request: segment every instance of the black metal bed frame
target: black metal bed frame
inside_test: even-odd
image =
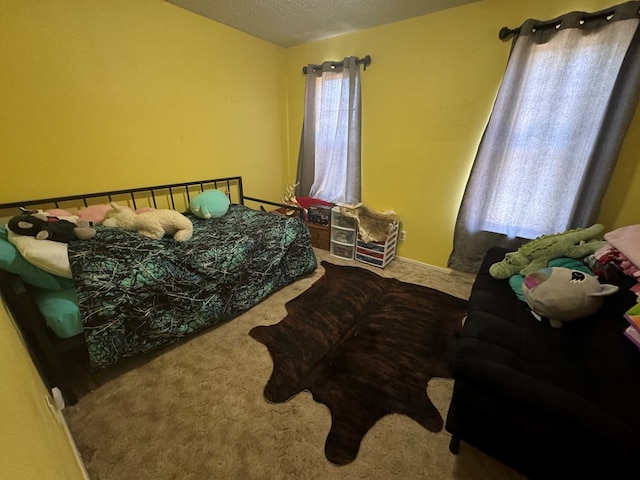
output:
[[[214,188],[226,187],[228,195],[232,201],[232,186],[237,186],[238,196],[236,203],[244,205],[244,199],[255,200],[244,196],[242,178],[238,176],[206,180],[127,189],[49,198],[0,204],[0,210],[31,206],[45,206],[59,208],[63,208],[65,203],[81,202],[82,206],[90,206],[90,200],[97,200],[107,198],[109,202],[123,196],[129,197],[134,209],[138,207],[135,194],[147,194],[146,199],[151,198],[153,206],[157,208],[156,192],[167,192],[171,202],[171,207],[175,209],[175,191],[179,188],[183,190],[189,202],[194,187],[198,187],[196,194],[205,191],[207,186]]]
[[[83,334],[64,339],[58,338],[47,326],[27,286],[22,281],[19,276],[0,269],[0,292],[27,346],[33,362],[48,389],[59,387],[68,406],[77,403],[78,398],[71,377],[76,362],[71,362],[69,356],[75,353],[76,361],[79,354],[86,355],[86,346]],[[244,195],[241,176],[205,180],[94,193],[23,201],[0,204],[0,212],[14,211],[9,215],[15,215],[19,213],[16,209],[22,207],[57,208],[86,207],[92,204],[126,200],[134,209],[140,207],[144,198],[149,207],[178,209],[182,205],[187,210],[192,195],[197,194],[209,189],[225,189],[231,203],[244,205],[247,200],[252,202],[291,209],[289,205]],[[162,196],[170,202],[170,207],[157,207]],[[84,360],[88,369],[88,355]],[[299,212],[299,217],[304,218],[303,212]],[[176,200],[182,195],[181,201]]]

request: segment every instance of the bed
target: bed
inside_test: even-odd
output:
[[[277,203],[244,195],[241,176],[216,179],[49,199],[24,201],[0,205],[2,216],[19,214],[19,206],[33,210],[69,210],[80,213],[113,202],[136,209],[167,208],[181,212],[193,223],[193,237],[187,242],[178,242],[169,237],[157,240],[127,230],[97,226],[94,238],[55,245],[65,248],[67,264],[54,271],[32,259],[27,251],[13,252],[15,258],[0,264],[0,290],[28,346],[33,359],[48,387],[60,387],[67,403],[74,404],[78,399],[70,382],[66,355],[80,350],[85,354],[89,371],[107,368],[123,359],[160,349],[235,318],[278,290],[315,270],[317,266],[308,229],[301,217],[269,213],[263,205],[282,206]],[[221,217],[206,220],[192,215],[188,210],[190,199],[208,189],[222,190],[230,199],[229,211]],[[13,244],[0,237],[1,249],[10,249]],[[248,201],[257,208],[249,208]]]

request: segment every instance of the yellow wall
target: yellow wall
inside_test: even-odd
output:
[[[0,368],[3,385],[0,389],[0,467],[0,478],[25,480],[56,479],[74,480],[85,478],[66,435],[64,427],[58,423],[54,415],[50,410],[45,399],[47,392],[31,362],[16,330],[2,305],[0,305]]]
[[[284,182],[286,147],[286,113],[285,50],[159,0],[68,0],[57,2],[0,0],[0,66],[0,136],[2,172],[0,179],[0,203],[24,199],[201,179],[227,175],[243,175],[247,194],[279,196]]]
[[[498,31],[502,26],[517,27],[527,18],[550,19],[572,10],[595,11],[612,5],[611,0],[541,0],[534,2],[507,0],[484,0],[433,14],[288,49],[290,146],[289,178],[295,177],[304,98],[304,80],[300,68],[306,64],[371,54],[373,64],[362,75],[363,111],[363,202],[378,210],[395,209],[402,217],[408,240],[399,246],[398,255],[444,267],[452,247],[453,230],[458,208],[478,144],[485,126],[507,62],[510,43],[498,40]],[[600,217],[608,229],[640,221],[640,173],[637,168],[640,143],[640,117],[636,119],[630,131]]]
[[[276,199],[295,176],[304,97],[303,65],[353,55],[372,54],[373,64],[363,75],[363,199],[372,209],[395,209],[402,217],[408,240],[399,247],[399,255],[443,267],[451,250],[453,226],[463,190],[507,60],[510,43],[497,40],[497,32],[503,25],[516,26],[529,17],[547,19],[574,9],[592,11],[612,5],[610,0],[537,1],[487,0],[286,50],[158,0],[128,0],[46,2],[1,0],[0,89],[0,162],[7,167],[0,176],[0,202],[237,174],[244,176],[246,193]],[[599,220],[609,229],[638,221],[640,173],[637,166],[640,118],[633,124]]]

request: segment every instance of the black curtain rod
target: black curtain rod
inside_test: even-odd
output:
[[[581,23],[591,20],[601,19],[605,18],[609,20],[615,13],[615,9],[606,9],[608,10],[600,11],[590,14],[585,13],[580,18]],[[505,26],[501,28],[498,34],[500,40],[505,40],[512,35],[520,33],[521,29],[520,27],[513,29],[511,29]],[[557,27],[562,23],[561,16],[553,20],[545,22],[541,22],[533,26],[533,30],[551,27]]]
[[[366,68],[371,64],[371,57],[370,55],[366,55],[365,57],[357,60],[356,63],[359,64],[364,64],[364,68],[363,68],[366,72]],[[332,65],[335,66],[343,66],[345,62],[333,62]],[[308,70],[306,65],[302,69],[302,73],[306,75]],[[321,65],[314,65],[312,66],[314,70],[321,67]]]

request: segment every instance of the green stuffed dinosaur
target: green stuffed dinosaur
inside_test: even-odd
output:
[[[498,279],[505,279],[517,274],[526,275],[548,266],[548,261],[561,257],[579,258],[584,257],[594,252],[607,242],[593,238],[604,230],[604,226],[599,223],[585,229],[574,229],[559,233],[541,236],[521,246],[517,251],[506,254],[504,260],[491,265],[489,272],[492,277]]]

